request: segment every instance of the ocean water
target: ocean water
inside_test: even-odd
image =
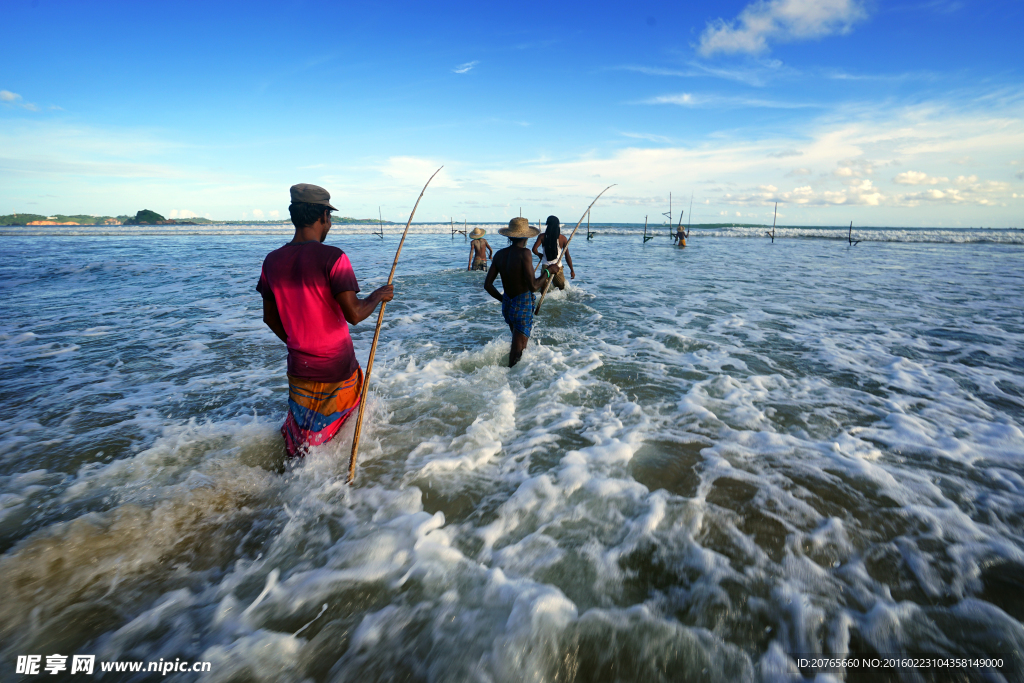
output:
[[[634,226],[606,226],[592,241],[578,234],[571,247],[578,276],[566,291],[549,294],[521,364],[506,368],[510,334],[479,273],[465,272],[468,246],[445,225],[417,226],[406,242],[378,347],[355,487],[344,484],[353,425],[283,474],[280,428],[286,409],[285,349],[263,323],[255,284],[264,255],[289,239],[286,229],[265,227],[128,233],[54,230],[35,236],[9,229],[0,240],[0,559],[0,680],[9,679],[17,654],[95,654],[98,660],[206,660],[211,681],[813,681],[816,672],[796,667],[800,654],[909,654],[1000,656],[1003,668],[936,671],[850,669],[819,674],[817,680],[1024,680],[1024,251],[1021,231],[877,230],[855,247],[843,244],[847,231],[785,233],[773,243],[741,228],[695,233],[684,250],[662,235],[643,245]],[[348,252],[365,293],[385,282],[398,240],[394,226],[382,242],[366,227],[335,227],[327,240]],[[375,316],[352,329],[358,359],[365,367]]]

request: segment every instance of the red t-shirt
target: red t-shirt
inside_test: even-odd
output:
[[[341,249],[314,241],[295,244],[289,243],[267,255],[256,289],[265,297],[275,300],[287,337],[288,359],[288,373],[294,376],[324,382],[340,382],[351,376],[358,367],[347,323],[341,308],[333,296],[341,292],[360,290],[349,260]]]

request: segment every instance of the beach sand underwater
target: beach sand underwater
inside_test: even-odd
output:
[[[604,229],[590,242],[579,232],[570,247],[578,276],[565,291],[549,293],[522,362],[506,368],[510,334],[479,273],[465,271],[469,245],[440,225],[414,226],[403,249],[376,356],[355,486],[345,485],[353,424],[281,475],[287,390],[284,345],[263,325],[256,283],[264,255],[290,238],[288,227],[117,232],[51,230],[40,236],[8,228],[0,237],[0,577],[0,680],[13,680],[17,656],[85,653],[104,661],[209,661],[208,673],[172,673],[165,681],[796,681],[1022,681],[1024,665],[1024,232],[878,229],[850,248],[845,231],[780,230],[773,245],[756,230],[695,231],[684,250],[662,235],[644,245],[635,226]],[[386,281],[401,230],[337,226],[326,240],[348,252],[364,295]],[[801,657],[920,655],[1001,658],[1000,667],[813,670],[798,666]],[[352,328],[358,360],[365,366],[376,316]],[[154,680],[153,674],[107,674],[102,680]],[[493,248],[507,244],[487,225]]]

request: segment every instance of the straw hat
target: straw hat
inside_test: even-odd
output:
[[[540,234],[540,230],[531,226],[526,218],[518,217],[511,220],[508,228],[502,228],[498,230],[498,233],[511,239],[531,238]]]
[[[470,239],[476,239],[481,237],[485,234],[485,230],[479,227],[475,227],[469,234]]]

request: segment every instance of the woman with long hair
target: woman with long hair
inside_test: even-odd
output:
[[[571,279],[575,278],[572,260],[566,248],[568,241],[566,237],[560,234],[560,220],[554,215],[547,217],[546,226],[546,231],[538,237],[532,249],[533,253],[541,257],[541,266],[559,262],[559,250],[565,250],[563,255],[570,272]],[[560,271],[552,279],[552,284],[560,290],[564,290],[566,283],[564,272]]]

